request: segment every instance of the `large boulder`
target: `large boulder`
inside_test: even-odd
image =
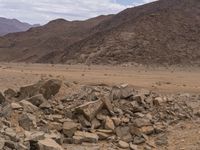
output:
[[[43,98],[49,99],[53,96],[55,96],[59,91],[61,87],[61,83],[63,83],[59,80],[55,79],[50,79],[52,80],[44,81],[40,81],[37,83],[32,85],[24,86],[26,87],[21,87],[19,92],[20,96],[19,95],[20,99],[22,99],[29,98],[35,96],[39,94],[41,94],[45,97]]]
[[[43,82],[44,81],[39,81],[38,83],[31,85],[25,86],[20,88],[19,93],[19,99],[23,100],[21,99],[23,99],[32,97],[38,94],[39,94],[40,89],[41,85]]]
[[[54,79],[50,80],[49,80],[42,85],[40,89],[40,93],[43,94],[44,98],[48,99],[52,97],[50,96],[55,96],[59,91],[61,87],[61,83],[63,83],[59,80]]]

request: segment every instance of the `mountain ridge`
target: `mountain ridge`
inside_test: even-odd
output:
[[[23,22],[18,21],[20,20],[14,19],[9,19],[2,17],[0,17],[0,36],[3,36],[7,34],[12,33],[26,31],[31,28],[34,27],[40,26],[38,25],[40,24],[31,25],[27,23]]]
[[[3,52],[7,57],[0,57],[1,61],[48,63],[61,63],[74,64],[78,63],[95,64],[112,64],[135,63],[149,65],[153,64],[162,65],[200,65],[200,42],[198,37],[200,37],[200,1],[196,0],[159,0],[151,3],[136,7],[127,9],[115,15],[101,16],[83,21],[68,21],[61,19],[52,21],[42,27],[34,28],[22,33],[10,34],[0,39],[0,54]],[[17,51],[18,55],[10,56],[11,51],[13,52]]]

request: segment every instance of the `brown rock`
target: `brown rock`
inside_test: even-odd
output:
[[[103,102],[101,100],[97,100],[99,101],[89,102],[80,106],[75,109],[77,113],[84,114],[85,117],[90,121],[92,121],[95,117],[97,113],[101,110],[103,106]]]
[[[86,132],[77,131],[77,133],[76,131],[73,137],[75,145],[76,144],[81,144],[82,142],[97,143],[99,138],[97,135],[98,134]]]
[[[11,108],[14,110],[23,110],[23,108],[20,104],[16,103],[14,103],[14,102],[10,104]]]
[[[135,136],[141,136],[142,135],[142,131],[141,133],[140,128],[133,126],[135,125],[131,125],[129,126],[130,130],[130,133]]]
[[[42,83],[42,81],[40,81],[36,84],[30,85],[22,87],[20,89],[19,93],[20,97],[19,97],[21,100],[27,98],[34,96],[38,94],[39,94],[39,90]]]
[[[99,140],[105,140],[110,137],[110,134],[105,133],[101,132],[96,132],[97,136],[98,134]]]
[[[138,150],[138,146],[132,143],[129,144],[131,150]]]
[[[100,121],[95,118],[94,118],[91,123],[92,125],[91,129],[92,127],[92,129],[96,129],[100,127],[101,125]]]
[[[143,126],[145,127],[141,127],[140,130],[141,132],[147,135],[153,134],[155,132],[153,127],[151,126]]]
[[[150,120],[145,118],[138,118],[133,121],[133,122],[135,125],[137,127],[150,126],[151,124]]]
[[[114,131],[115,130],[115,126],[111,118],[109,117],[107,117],[105,121],[105,129],[112,130]]]
[[[15,129],[10,128],[6,128],[4,132],[3,133],[11,139],[9,140],[11,140],[15,142],[19,141],[18,140],[17,137],[17,133],[13,130]]]
[[[48,99],[52,97],[50,96],[55,96],[59,91],[61,87],[61,83],[63,83],[59,80],[55,79],[50,79],[52,80],[49,80],[42,85],[40,89],[40,93],[43,94],[44,98]]]
[[[67,122],[64,122],[63,127],[63,131],[64,135],[68,137],[72,137],[76,131],[78,127],[78,124],[71,121]]]
[[[131,108],[132,112],[142,112],[144,110],[142,106],[140,106],[138,102],[139,100],[135,101],[134,101],[130,103],[132,108],[132,110]],[[140,101],[141,103],[141,100]]]
[[[133,143],[136,144],[140,144],[145,143],[145,139],[141,136],[140,137],[136,136],[133,138]]]
[[[121,140],[118,142],[119,147],[125,149],[129,148],[129,144],[128,143]]]
[[[51,131],[52,130],[62,131],[63,127],[63,124],[61,123],[55,122],[52,122],[48,123],[48,127]]]
[[[24,86],[26,87],[21,87],[19,92],[20,94],[20,99],[29,98],[39,94],[41,94],[47,99],[51,98],[51,96],[55,96],[59,91],[62,82],[60,80],[54,79],[50,79],[52,80],[44,81],[40,81],[37,83],[32,85]]]
[[[39,108],[44,109],[50,109],[52,107],[48,101],[45,101],[41,104],[40,104]]]
[[[91,123],[82,115],[78,115],[78,118],[77,116],[79,123],[81,123],[82,126],[87,128],[91,127]]]
[[[153,105],[158,106],[160,106],[164,101],[165,100],[161,97],[157,97],[153,99]]]
[[[39,140],[43,140],[45,137],[45,133],[41,131],[31,132],[26,131],[25,134],[26,138],[25,141],[33,141],[37,142]]]
[[[20,101],[19,103],[23,108],[24,111],[29,113],[33,113],[38,111],[38,107],[37,107],[31,103],[25,100]]]
[[[114,115],[114,111],[113,106],[109,98],[105,97],[102,97],[101,101],[102,100],[104,104],[104,105],[110,113],[112,115]]]
[[[51,139],[45,139],[43,140],[39,140],[38,143],[39,150],[64,150],[62,147],[53,140]]]
[[[33,128],[34,128],[36,123],[36,119],[35,116],[34,116],[31,114],[27,114],[29,113],[25,114],[22,114],[18,120],[20,126],[24,129],[29,131]]]
[[[26,101],[28,101],[32,103],[34,105],[38,107],[44,102],[46,101],[42,94],[37,94],[39,95],[36,95],[30,98],[26,99]]]
[[[120,86],[115,86],[113,87],[111,92],[110,97],[111,100],[122,99],[126,99],[132,96],[133,96],[133,88],[132,88],[129,86],[125,84]]]
[[[121,123],[121,119],[116,117],[112,117],[111,119],[112,119],[115,125],[115,126],[119,126]]]
[[[10,89],[5,90],[4,93],[5,97],[11,99],[9,98],[13,98],[17,96],[16,90],[15,92],[14,90],[9,88]]]
[[[132,140],[132,136],[130,132],[130,130],[128,126],[124,126],[126,127],[117,127],[115,131],[116,131],[116,135],[122,140],[126,142],[130,142]]]
[[[132,96],[133,96],[133,88],[127,84],[123,84],[122,86],[121,84],[121,97],[122,99],[126,99]]]

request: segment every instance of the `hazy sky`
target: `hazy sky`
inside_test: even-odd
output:
[[[63,18],[67,20],[81,20],[93,17],[104,14],[110,14],[119,12],[126,8],[150,2],[156,0],[0,0],[0,16],[2,17],[19,19],[21,21],[27,22],[33,24],[39,23],[40,24],[44,24],[51,20],[58,18]]]

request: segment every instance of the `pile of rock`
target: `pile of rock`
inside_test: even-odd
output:
[[[1,128],[0,133],[0,149],[6,150],[10,149],[25,150],[46,150],[81,149],[79,144],[91,143],[96,144],[87,149],[95,150],[101,149],[101,143],[110,143],[103,149],[127,149],[136,150],[141,148],[148,150],[154,149],[160,146],[167,146],[167,137],[166,135],[167,127],[172,124],[184,119],[190,119],[199,115],[200,102],[198,97],[187,95],[176,95],[169,97],[162,96],[147,90],[141,90],[137,91],[128,85],[123,85],[111,87],[107,86],[83,86],[78,90],[66,96],[62,99],[55,99],[55,95],[59,92],[62,82],[58,80],[50,80],[46,81],[40,81],[36,84],[23,87],[17,92],[11,89],[6,90],[4,94],[0,93],[1,115],[0,124]]]

